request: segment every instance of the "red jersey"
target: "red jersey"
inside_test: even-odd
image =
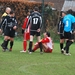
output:
[[[27,16],[24,21],[23,26],[22,24],[22,29],[25,29],[28,22],[28,20],[29,16]]]
[[[29,34],[30,30],[30,25],[29,25],[27,30],[28,31],[24,32],[24,40],[29,40],[30,38],[30,32]],[[24,31],[26,28],[26,26],[28,22],[29,16],[27,16],[24,21],[24,25],[23,23],[22,28]]]
[[[47,38],[43,38],[41,42],[46,44],[50,49],[53,49],[53,43],[51,38],[49,37],[45,37]]]

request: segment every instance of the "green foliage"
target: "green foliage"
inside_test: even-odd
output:
[[[45,10],[44,8],[44,13],[50,15],[52,15],[52,9],[50,5],[46,5]]]

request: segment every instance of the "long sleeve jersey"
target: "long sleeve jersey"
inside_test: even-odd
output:
[[[11,27],[17,26],[17,22],[15,17],[6,16],[2,21],[0,24],[0,30],[2,26],[5,25],[5,28],[13,28]]]
[[[31,13],[28,21],[27,28],[30,23],[30,31],[37,31],[37,29],[41,28],[42,24],[42,18],[40,13],[38,12],[35,12]]]
[[[22,29],[26,29],[26,28],[28,21],[29,16],[27,16],[24,21],[23,26],[22,24]]]
[[[61,35],[63,32],[64,25],[63,24],[63,18],[60,18],[60,20],[58,24],[58,29],[57,27],[58,33],[59,31]]]
[[[49,37],[45,37],[47,38],[43,38],[41,42],[46,44],[50,49],[53,49],[53,43],[51,38]]]

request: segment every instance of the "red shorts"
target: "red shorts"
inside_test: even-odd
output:
[[[24,40],[29,40],[30,38],[30,33],[29,32],[25,32],[24,35]]]
[[[49,49],[43,51],[46,53],[52,53],[52,49],[48,48]]]

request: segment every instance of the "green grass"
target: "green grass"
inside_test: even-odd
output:
[[[75,57],[74,59],[75,55],[75,44],[73,44],[70,48],[70,53],[73,55],[69,56],[66,56],[60,53],[59,44],[60,43],[54,43],[54,48],[53,53],[49,54],[51,53],[43,53],[43,55],[40,54],[39,50],[38,50],[35,52],[31,54],[28,54],[28,52],[26,53],[20,53],[20,50],[22,50],[22,41],[20,40],[18,40],[14,42],[13,52],[12,50],[12,52],[6,51],[7,52],[2,52],[2,48],[0,46],[0,75],[75,75]],[[0,40],[0,43],[2,43],[2,40]]]

